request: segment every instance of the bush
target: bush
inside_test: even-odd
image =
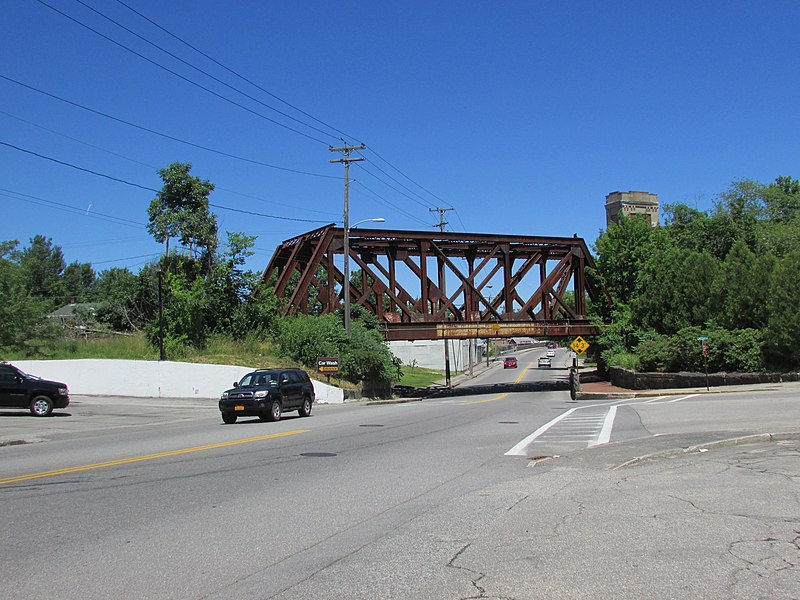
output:
[[[710,372],[756,372],[764,369],[763,351],[763,336],[760,331],[753,329],[728,330],[715,327],[704,329],[697,327],[688,327],[671,336],[655,336],[642,342],[638,348],[639,366],[642,371],[675,372],[682,371],[702,372],[707,367]],[[698,337],[708,337],[706,344],[708,351],[707,358],[703,356],[702,342]]]
[[[279,348],[283,353],[311,369],[315,368],[317,357],[340,357],[340,377],[353,383],[358,383],[365,380],[376,382],[394,382],[400,379],[399,363],[392,355],[379,330],[371,327],[358,319],[352,319],[351,338],[347,337],[340,316],[331,314],[320,316],[309,316],[301,315],[277,319],[275,335]]]

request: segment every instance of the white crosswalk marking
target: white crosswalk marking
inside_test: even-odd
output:
[[[532,434],[524,439],[505,454],[512,456],[525,456],[530,448],[535,455],[537,445],[541,447],[556,442],[560,444],[567,444],[585,447],[607,443],[610,439],[617,407],[604,405],[600,406],[577,407],[567,411],[541,427]]]

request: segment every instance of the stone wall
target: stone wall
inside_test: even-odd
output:
[[[612,366],[609,370],[610,381],[614,386],[635,390],[654,389],[689,388],[712,386],[742,385],[764,383],[775,383],[787,381],[800,381],[800,373],[795,372],[791,373],[764,372],[756,373],[729,373],[725,372],[709,373],[707,380],[705,373],[688,372],[670,373],[648,372],[636,372]]]

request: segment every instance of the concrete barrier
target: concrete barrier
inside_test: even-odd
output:
[[[254,367],[189,363],[166,361],[150,361],[95,359],[51,360],[13,361],[14,365],[28,373],[67,384],[71,395],[194,398],[213,399],[219,398],[221,392],[229,388]],[[312,379],[317,403],[343,403],[343,390]]]

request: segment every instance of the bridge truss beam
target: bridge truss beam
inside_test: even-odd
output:
[[[355,268],[350,284],[351,305],[362,305],[384,323],[386,339],[393,340],[529,336],[554,337],[597,334],[597,327],[587,319],[587,301],[607,301],[604,291],[595,289],[587,278],[585,270],[595,264],[582,238],[541,237],[365,229],[351,229],[349,237],[350,259]],[[285,314],[308,313],[327,314],[343,307],[343,272],[344,230],[331,224],[288,240],[279,245],[262,276],[263,281],[273,284],[276,295],[287,299]]]

